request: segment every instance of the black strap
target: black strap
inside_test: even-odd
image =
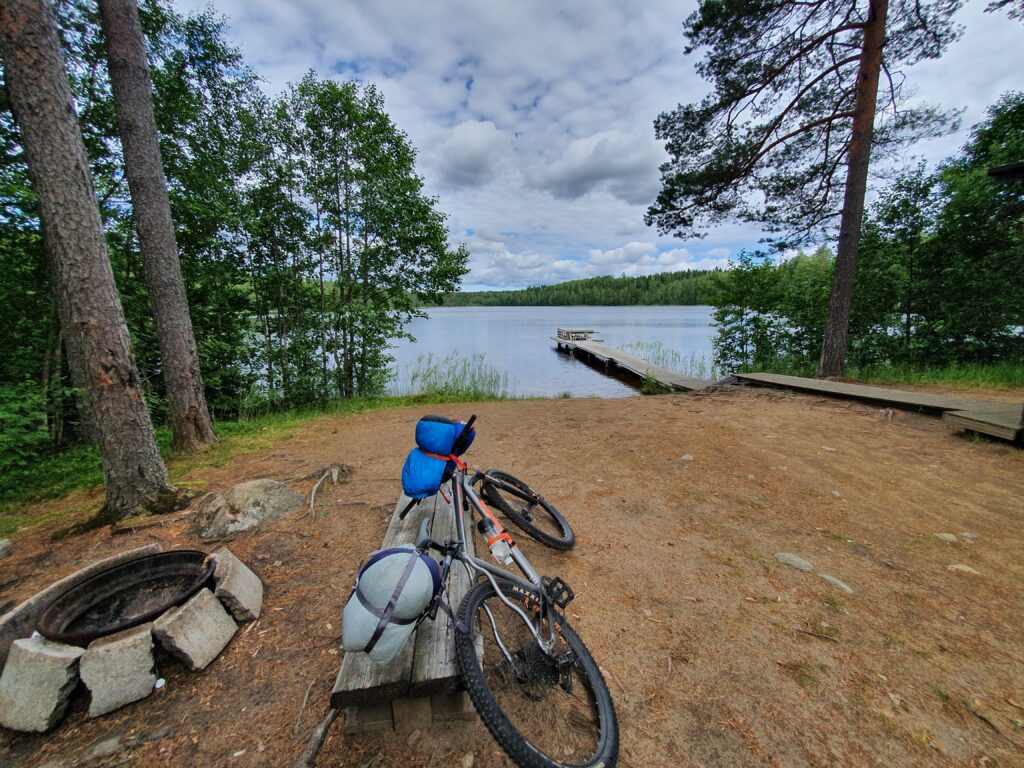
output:
[[[373,611],[374,615],[379,615],[379,622],[373,634],[363,650],[368,653],[374,648],[389,623],[412,623],[409,621],[397,620],[392,617],[393,612],[399,598],[419,558],[419,552],[413,551],[391,596],[387,605],[381,613]],[[360,603],[365,604],[361,598]]]
[[[409,503],[406,506],[400,514],[398,519],[403,520],[407,515],[414,507],[420,503],[421,499],[415,498],[417,499],[410,499]]]

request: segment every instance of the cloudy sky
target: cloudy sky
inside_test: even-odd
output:
[[[653,134],[653,118],[679,103],[699,100],[708,89],[694,71],[695,58],[683,56],[682,22],[696,3],[647,0],[632,2],[400,2],[393,0],[215,0],[214,9],[228,18],[228,34],[274,95],[312,68],[321,76],[374,82],[384,94],[388,111],[419,151],[418,169],[448,215],[452,241],[465,243],[472,254],[465,288],[518,287],[603,274],[637,274],[725,265],[729,257],[758,241],[759,231],[748,226],[728,225],[710,231],[706,239],[684,242],[660,235],[643,223],[643,213],[659,189],[657,166],[666,156]],[[953,152],[1000,93],[1024,86],[1024,25],[1001,14],[983,14],[985,0],[970,0],[959,16],[967,31],[942,59],[906,70],[919,99],[964,110],[964,131],[913,147],[913,152],[934,163]],[[182,11],[205,5],[205,1],[178,0]]]

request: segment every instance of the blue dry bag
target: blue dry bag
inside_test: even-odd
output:
[[[449,478],[456,465],[446,457],[463,454],[470,446],[475,436],[475,430],[471,429],[464,435],[465,425],[460,421],[454,421],[443,416],[429,415],[420,419],[416,426],[415,435],[417,447],[409,453],[402,471],[403,492],[412,499],[421,499],[435,494],[443,482]]]

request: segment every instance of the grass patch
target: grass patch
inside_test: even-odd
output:
[[[848,367],[844,378],[856,382],[883,385],[943,386],[953,388],[1015,389],[1024,388],[1024,360],[987,363],[971,363],[928,366],[904,364]],[[758,367],[757,372],[782,374],[812,378],[816,375],[817,364],[798,360],[780,359],[770,364]]]
[[[820,674],[828,670],[826,666],[820,663],[813,663],[805,661],[798,662],[779,662],[780,667],[802,688],[808,688],[816,686],[819,682]]]
[[[829,593],[824,600],[824,604],[831,610],[837,613],[846,613],[845,608],[841,600],[833,593]]]
[[[515,384],[508,374],[488,364],[483,353],[464,358],[456,352],[439,359],[430,354],[418,356],[416,365],[406,372],[394,372],[395,390],[399,396],[458,397],[467,400],[482,400],[511,398],[515,396]]]
[[[670,348],[658,341],[637,341],[625,345],[622,349],[640,358],[655,365],[692,378],[708,380],[714,380],[720,378],[720,372],[713,362],[708,356],[696,353],[685,354]]]
[[[225,466],[233,457],[269,449],[276,443],[290,437],[295,427],[316,418],[418,405],[455,403],[501,399],[493,395],[476,396],[472,393],[454,392],[340,400],[304,408],[267,413],[235,421],[218,422],[214,427],[222,440],[199,453],[175,458],[170,453],[171,433],[167,427],[157,428],[157,440],[173,483],[184,488],[191,487],[186,477],[198,469]],[[5,537],[22,528],[35,526],[68,516],[76,516],[96,506],[92,501],[74,502],[69,506],[42,512],[31,505],[64,496],[76,490],[97,488],[103,485],[101,458],[98,446],[72,446],[62,451],[39,455],[37,461],[0,476],[0,537]]]
[[[905,365],[881,367],[877,366],[852,369],[847,376],[865,382],[881,384],[898,384],[927,385],[972,388],[1007,389],[1024,388],[1024,361],[1011,362],[967,364],[952,364],[944,366],[909,366]]]

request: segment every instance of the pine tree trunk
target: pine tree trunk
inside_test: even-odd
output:
[[[863,215],[879,80],[888,6],[888,0],[870,0],[868,19],[865,26],[863,45],[860,60],[851,140],[848,153],[848,168],[832,289],[819,369],[818,377],[840,376],[844,373],[852,298]]]
[[[173,449],[180,452],[192,452],[216,440],[205,398],[196,345],[179,260],[155,121],[150,74],[136,0],[99,0],[110,77],[127,178],[132,200],[134,221],[138,233],[145,280],[152,305],[168,401]]]
[[[83,142],[61,55],[56,25],[46,0],[0,0],[0,45],[11,106],[20,128],[33,186],[38,197],[44,245],[49,260],[68,359],[76,382],[88,382],[84,394],[102,452],[107,498],[101,517],[108,521],[127,515],[140,506],[147,507],[173,493],[156,442],[142,392],[120,299],[116,289]]]

